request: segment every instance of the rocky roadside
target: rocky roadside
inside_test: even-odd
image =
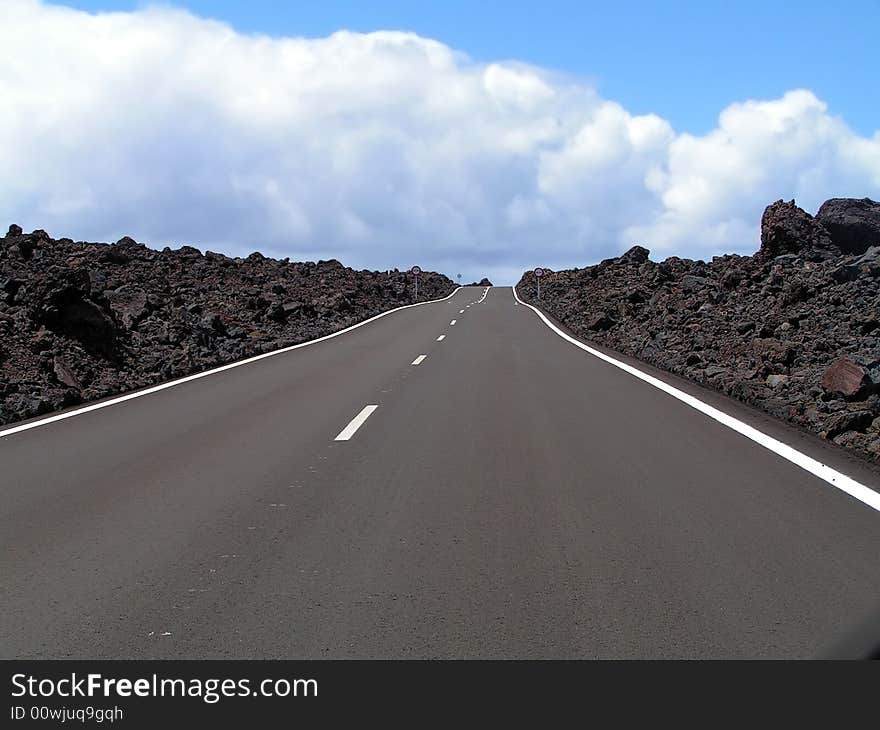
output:
[[[760,250],[752,256],[725,255],[706,262],[671,257],[661,262],[650,261],[648,249],[636,246],[623,255],[589,267],[548,273],[541,281],[541,302],[535,302],[536,284],[533,272],[525,273],[517,286],[520,297],[540,307],[578,336],[642,360],[746,402],[880,464],[880,204],[870,200],[832,199],[823,204],[814,218],[791,202],[777,201],[763,212]]]
[[[272,259],[255,252],[246,258],[234,258],[189,247],[156,251],[125,237],[112,245],[51,238],[41,229],[26,235],[14,224],[0,241],[0,425],[126,391],[148,386],[337,331],[386,310],[414,302],[411,278],[404,272],[355,271],[334,260],[299,263]],[[451,280],[439,274],[423,271],[419,284],[419,299],[444,297],[456,288]]]

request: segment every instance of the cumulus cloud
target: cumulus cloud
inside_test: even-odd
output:
[[[5,220],[75,238],[113,240],[126,233],[157,247],[187,243],[239,255],[255,250],[296,259],[335,257],[352,266],[375,268],[406,267],[414,263],[468,279],[486,274],[502,281],[516,280],[525,267],[585,265],[642,242],[658,257],[675,254],[702,257],[729,251],[748,253],[757,248],[759,214],[771,200],[794,197],[809,210],[834,195],[880,197],[880,135],[860,137],[808,90],[793,90],[777,100],[736,102],[720,112],[717,128],[702,136],[679,133],[657,115],[635,116],[582,81],[516,62],[481,64],[439,42],[403,32],[337,33],[319,40],[242,35],[226,25],[165,6],[130,12],[92,14],[31,0],[3,0],[0,23],[6,30],[0,70],[0,214]]]

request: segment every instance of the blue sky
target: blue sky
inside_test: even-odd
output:
[[[303,0],[282,3],[277,0],[183,0],[167,4],[187,8],[200,15],[224,20],[244,32],[321,37],[338,30],[411,30],[463,51],[480,61],[517,60],[587,77],[605,97],[615,99],[636,114],[654,112],[669,120],[678,131],[702,133],[715,125],[719,111],[733,100],[776,98],[792,88],[809,88],[829,104],[832,113],[843,116],[856,131],[872,134],[879,126],[877,81],[880,70],[880,0],[851,0],[843,6],[835,2],[771,0],[634,2],[630,0],[595,2],[568,0],[445,0],[438,2]],[[88,10],[133,9],[156,3],[127,0],[75,0],[63,4]]]
[[[830,197],[880,197],[880,125],[876,89],[880,68],[873,38],[880,23],[880,0],[853,0],[841,11],[829,3],[689,2],[435,2],[209,2],[202,0],[160,5],[125,0],[0,0],[0,27],[5,28],[0,78],[5,109],[0,118],[0,221],[82,240],[112,241],[126,235],[158,248],[183,244],[238,255],[257,251],[294,260],[337,259],[357,268],[422,268],[514,283],[525,268],[584,266],[643,244],[657,261],[673,255],[706,259],[722,253],[752,254],[759,246],[761,213],[772,201],[793,199],[811,214]]]

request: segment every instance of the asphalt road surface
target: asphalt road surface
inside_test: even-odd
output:
[[[403,310],[330,340],[0,439],[0,576],[0,657],[7,658],[450,658],[811,657],[880,600],[880,513],[659,390],[563,341],[506,288],[463,288],[446,301]],[[804,450],[820,447],[779,423],[766,426]],[[877,475],[850,463],[850,475],[876,489]],[[707,394],[729,410],[744,408]]]

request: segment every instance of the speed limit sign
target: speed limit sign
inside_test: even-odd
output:
[[[537,299],[540,300],[541,296],[540,283],[540,279],[545,273],[543,268],[538,267],[534,269],[534,273],[536,277],[537,289]]]
[[[418,300],[418,290],[419,276],[421,273],[421,269],[418,265],[414,265],[410,270],[414,277],[415,285],[415,299]]]
[[[539,268],[535,268],[534,273],[536,277],[540,277],[544,275],[544,271],[542,268],[538,267]]]

